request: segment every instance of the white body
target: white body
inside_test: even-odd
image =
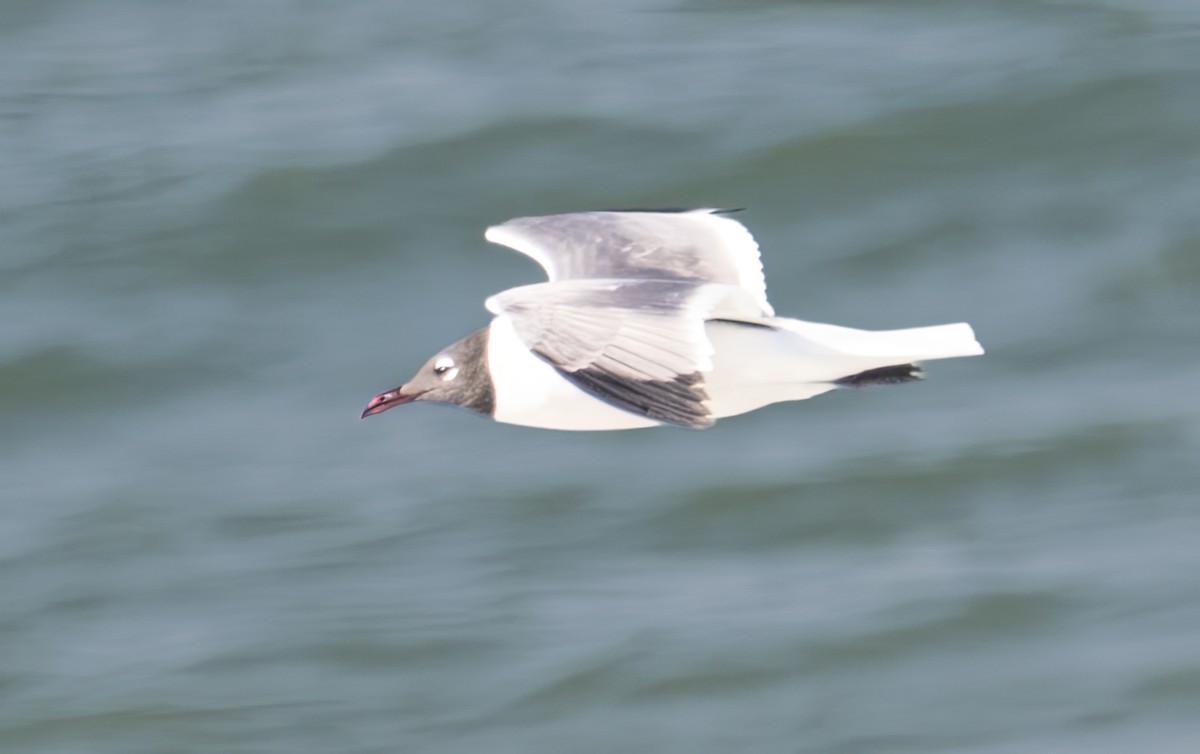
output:
[[[706,332],[714,350],[711,370],[704,377],[714,418],[737,415],[777,402],[805,399],[837,388],[833,381],[871,369],[928,360],[983,354],[970,326],[964,323],[889,331],[869,331],[771,316],[760,321],[771,328],[707,321]],[[620,409],[585,392],[522,344],[507,316],[500,315],[489,328],[488,358],[495,399],[493,419],[506,423],[562,430],[610,430],[652,427],[660,422]]]

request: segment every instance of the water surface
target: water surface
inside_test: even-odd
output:
[[[9,2],[0,12],[0,619],[0,750],[19,752],[962,752],[1194,752],[1200,737],[1200,511],[1200,410],[1193,394],[1200,370],[1200,13],[1191,2],[773,2],[459,3],[157,2]],[[486,323],[483,297],[541,275],[527,259],[483,243],[482,228],[518,214],[638,206],[738,206],[763,247],[770,297],[780,314],[874,329],[970,320],[989,355],[932,365],[923,384],[831,395],[723,421],[711,430],[566,435],[492,424],[465,413],[421,405],[359,423],[364,401],[407,377],[433,350]]]

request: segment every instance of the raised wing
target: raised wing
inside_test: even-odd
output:
[[[674,280],[622,280],[573,280],[520,287],[505,291],[488,299],[487,308],[498,315],[509,317],[523,344],[583,390],[622,409],[659,421],[690,427],[705,427],[713,422],[703,375],[712,369],[713,350],[703,324],[709,313],[731,294],[731,287]]]
[[[685,211],[601,211],[518,218],[487,229],[485,239],[514,249],[536,260],[546,271],[551,282],[590,279],[670,280],[734,285],[750,293],[761,316],[774,316],[767,298],[758,245],[743,224],[708,209]]]

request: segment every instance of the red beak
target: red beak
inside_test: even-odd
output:
[[[369,416],[381,413],[393,407],[413,401],[423,393],[403,393],[402,386],[392,390],[381,393],[370,400],[360,417],[364,419]]]

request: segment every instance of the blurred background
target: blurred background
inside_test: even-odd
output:
[[[1200,305],[1200,9],[1190,0],[968,2],[653,0],[582,3],[73,0],[5,0],[0,18],[0,751],[41,753],[724,752],[1196,752],[1200,746]],[[483,297],[542,276],[530,260],[482,241],[483,228],[517,215],[635,206],[733,206],[761,243],[771,299],[780,314],[873,329],[971,321],[988,356],[932,364],[925,383],[830,395],[723,421],[711,430],[562,434],[497,425],[446,407],[414,406],[360,423],[364,402],[407,378],[435,349],[487,323]]]

